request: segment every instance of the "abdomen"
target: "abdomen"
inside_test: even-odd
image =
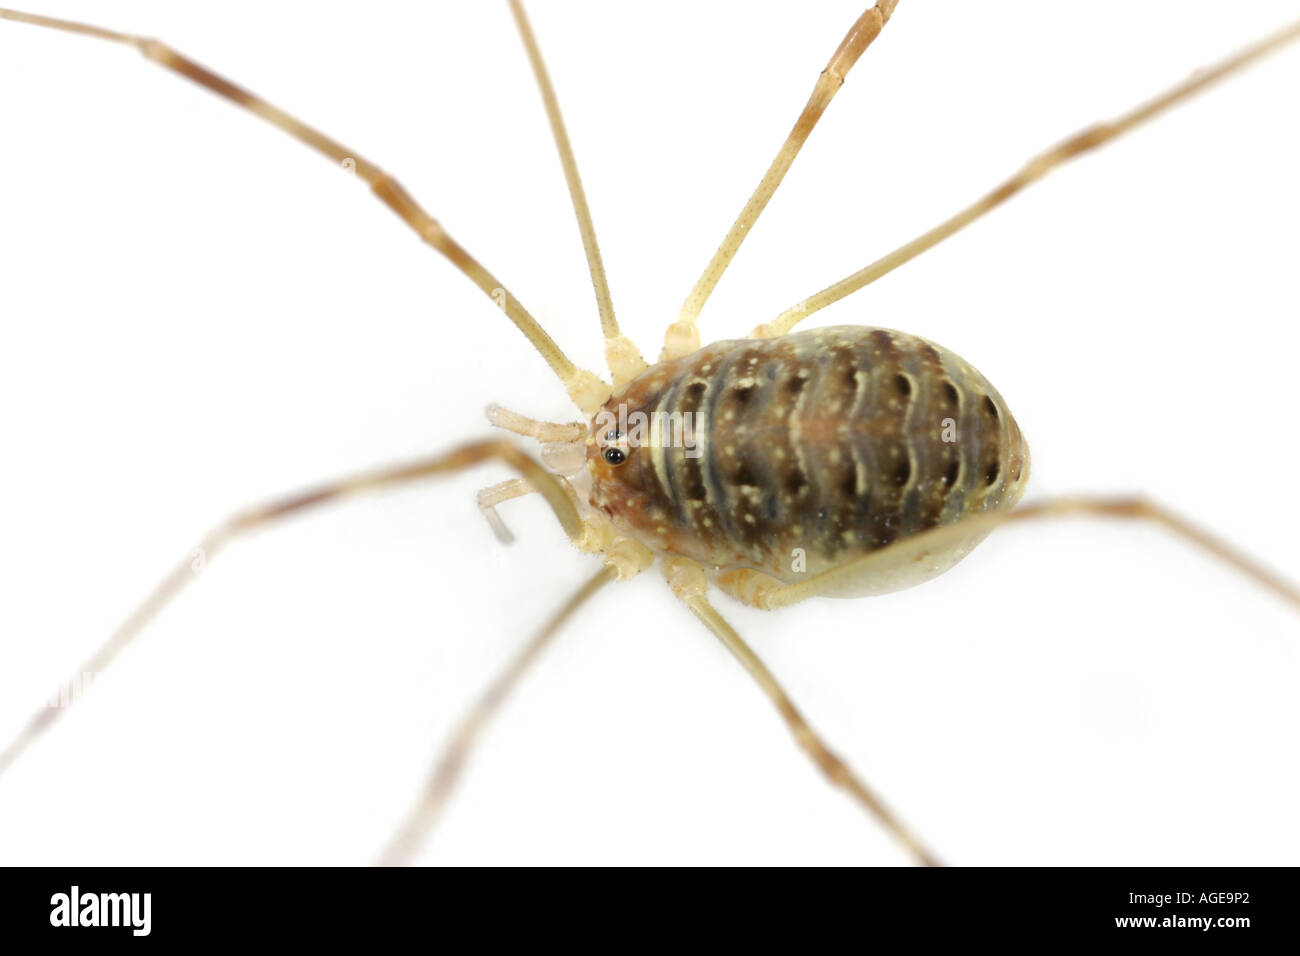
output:
[[[812,330],[769,340],[718,342],[682,359],[653,367],[614,395],[603,411],[635,420],[636,410],[669,428],[648,428],[646,444],[629,448],[627,461],[616,468],[593,466],[592,504],[610,514],[616,525],[661,554],[685,555],[719,571],[749,567],[789,582],[886,546],[897,539],[986,510],[1012,507],[1022,494],[1028,470],[1028,452],[1019,429],[999,394],[981,374],[958,356],[918,337],[882,329],[847,326]],[[974,540],[943,566],[949,566],[974,546]]]

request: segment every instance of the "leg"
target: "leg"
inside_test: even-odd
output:
[[[607,363],[616,386],[628,381],[644,370],[646,364],[635,345],[619,330],[589,207],[555,92],[531,27],[520,0],[510,0],[510,5],[540,91],[561,162],[577,220],[597,301],[603,335],[605,339]]]
[[[1053,499],[1028,505],[1011,512],[983,514],[899,540],[882,549],[789,586],[767,576],[743,572],[732,574],[718,584],[743,602],[766,610],[784,607],[867,578],[885,568],[924,559],[928,552],[975,534],[985,533],[1005,523],[1076,515],[1144,520],[1158,525],[1242,573],[1300,610],[1300,589],[1215,538],[1157,504],[1140,499],[1078,498]]]
[[[706,595],[707,583],[701,567],[688,559],[674,559],[665,565],[665,574],[675,594],[724,644],[746,669],[776,706],[800,745],[806,750],[832,783],[845,789],[925,866],[938,866],[937,859],[917,841],[877,796],[858,780],[840,758],[830,751],[796,708],[775,678],[758,657],[709,603]]]
[[[85,24],[19,12],[0,8],[0,18],[129,45],[153,62],[200,85],[275,126],[344,167],[351,170],[369,186],[374,194],[432,247],[437,250],[493,300],[528,339],[561,380],[574,402],[588,415],[594,414],[611,390],[592,373],[576,368],[529,312],[504,287],[502,283],[461,246],[411,197],[397,180],[370,161],[252,93],[199,65],[158,40],[107,30]]]
[[[443,751],[424,791],[381,856],[379,864],[389,866],[407,864],[436,822],[481,732],[532,664],[549,644],[562,625],[604,585],[615,578],[615,572],[608,566],[599,572],[566,602],[488,687],[461,721]]]
[[[476,500],[479,508],[488,522],[497,538],[504,544],[513,543],[514,537],[498,513],[495,506],[500,503],[532,493],[533,489],[525,479],[515,478],[493,485],[478,492]]]
[[[806,317],[873,282],[914,258],[998,206],[1066,161],[1119,137],[1211,85],[1300,36],[1300,21],[1243,50],[1228,59],[1192,75],[1189,79],[1125,114],[1082,131],[1032,159],[1010,178],[971,205],[932,229],[844,279],[791,307],[772,320],[754,329],[750,336],[760,338],[774,337],[787,333]]]
[[[358,493],[449,473],[489,460],[499,460],[519,471],[530,486],[546,498],[571,541],[584,547],[588,533],[574,505],[568,486],[510,443],[497,440],[469,444],[444,455],[399,466],[364,473],[240,513],[213,529],[163,580],[75,674],[101,674],[149,621],[228,543],[237,536],[297,512]],[[47,707],[38,712],[0,754],[0,776],[14,762],[18,755],[56,720],[67,708]],[[57,692],[50,699],[74,700],[78,695],[62,695]]]
[[[705,303],[754,224],[776,191],[808,137],[858,59],[883,28],[897,4],[897,0],[879,0],[875,6],[865,11],[849,30],[818,79],[810,98],[781,148],[684,303],[675,322],[668,327],[660,360],[664,361],[688,354],[699,348],[698,317]]]

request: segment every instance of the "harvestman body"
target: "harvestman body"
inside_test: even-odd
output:
[[[620,533],[643,543],[662,558],[686,557],[711,570],[715,584],[752,604],[761,590],[793,584],[882,550],[895,541],[977,514],[1006,511],[1020,499],[1028,474],[1028,451],[1017,425],[991,384],[960,358],[923,339],[884,329],[836,326],[769,339],[717,343],[650,369],[613,394],[604,407],[611,422],[641,412],[647,421],[694,421],[696,448],[660,440],[639,449],[618,445],[619,430],[596,431],[587,464],[593,479],[591,503],[608,514]],[[934,549],[924,558],[879,567],[844,588],[827,589],[828,596],[860,596],[909,587],[948,569],[978,543],[981,533]]]
[[[1071,514],[1147,519],[1224,560],[1300,608],[1299,590],[1154,504],[1136,499],[1061,498],[1016,509],[1030,474],[1028,446],[1002,396],[970,364],[934,343],[886,328],[838,327],[792,332],[802,318],[861,288],[949,236],[1071,157],[1105,143],[1222,77],[1300,35],[1295,24],[1110,122],[1093,126],[1036,157],[998,188],[930,231],[755,329],[747,339],[700,346],[697,319],[703,305],[853,65],[888,22],[897,0],[883,0],[858,18],[834,53],[792,131],[668,331],[658,363],[649,366],[617,325],[586,200],[553,90],[522,6],[510,3],[543,97],[581,230],[597,298],[612,382],[575,367],[522,305],[390,176],[368,160],[155,40],[3,9],[2,18],[121,43],[272,123],[358,175],[378,198],[497,303],[554,370],[586,421],[563,424],[538,422],[496,407],[488,414],[494,424],[543,443],[541,463],[507,441],[480,441],[428,460],[366,473],[241,513],[212,531],[200,545],[209,558],[232,536],[291,513],[362,490],[443,474],[493,459],[510,465],[521,477],[484,490],[478,502],[501,536],[508,536],[494,506],[520,494],[541,493],[576,548],[602,557],[602,567],[549,621],[487,691],[457,730],[431,781],[383,859],[407,861],[435,820],[482,725],[567,618],[605,583],[635,576],[659,561],[672,591],[730,649],[772,699],[797,739],[832,781],[847,790],[924,864],[936,859],[816,735],[760,660],[715,610],[706,595],[711,583],[746,604],[771,610],[815,596],[857,596],[912,586],[950,568],[1002,522]],[[102,671],[157,610],[193,576],[188,556],[78,673]],[[0,756],[0,773],[62,712],[42,710]]]

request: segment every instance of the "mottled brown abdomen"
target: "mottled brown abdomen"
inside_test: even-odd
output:
[[[980,373],[956,355],[916,336],[882,329],[847,326],[811,330],[774,339],[718,342],[679,360],[654,366],[614,394],[595,420],[587,464],[593,477],[591,504],[609,514],[617,526],[660,554],[685,555],[717,570],[751,568],[790,581],[881,548],[898,539],[987,510],[1011,507],[1021,496],[1028,470],[1028,452],[1018,427],[997,392]],[[807,567],[791,568],[801,550]]]

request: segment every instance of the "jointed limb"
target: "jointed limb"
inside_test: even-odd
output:
[[[616,578],[614,570],[607,566],[594,576],[565,603],[488,687],[456,728],[437,763],[425,790],[380,858],[380,865],[403,865],[408,863],[432,828],[458,780],[466,762],[483,729],[517,685],[529,667],[549,644],[565,622],[603,586]]]
[[[788,332],[806,317],[868,285],[919,255],[1001,204],[1066,161],[1115,139],[1225,77],[1300,37],[1300,21],[1264,39],[1221,62],[1192,75],[1189,79],[1115,119],[1087,128],[1030,160],[1017,173],[990,192],[949,219],[855,273],[787,309],[774,319],[754,329],[750,336],[757,338],[777,337]]]
[[[75,674],[74,683],[81,675],[102,673],[150,620],[198,574],[228,542],[242,534],[302,510],[362,492],[446,474],[489,460],[500,460],[520,473],[531,488],[544,496],[572,542],[585,547],[590,531],[579,516],[569,487],[509,442],[495,440],[468,444],[447,454],[394,467],[366,472],[238,514],[212,530],[170,573]],[[48,706],[37,713],[0,754],[0,774],[68,708]],[[57,698],[70,699],[65,693]]]
[[[811,757],[832,783],[845,789],[901,843],[922,865],[937,866],[939,861],[903,825],[875,794],[860,781],[838,756],[831,752],[794,705],[774,676],[731,626],[718,613],[707,600],[705,575],[699,565],[686,559],[673,559],[665,564],[665,574],[675,594],[723,643],[748,671],[775,705],[800,745]]]
[[[502,283],[448,234],[444,228],[419,205],[396,179],[362,156],[250,92],[234,84],[155,39],[112,31],[85,24],[0,8],[0,18],[132,46],[151,61],[199,85],[262,118],[337,163],[353,170],[382,202],[488,295],[524,334],[564,384],[570,396],[585,414],[592,415],[609,394],[611,388],[590,372],[577,368],[533,317]]]
[[[1013,511],[978,515],[898,540],[886,547],[838,567],[810,576],[807,580],[786,586],[768,576],[742,572],[733,575],[727,583],[727,591],[746,603],[765,609],[776,609],[868,580],[885,570],[904,566],[908,561],[926,561],[929,555],[971,537],[986,534],[1000,525],[1024,521],[1071,516],[1107,517],[1148,521],[1166,529],[1190,545],[1233,567],[1300,611],[1300,588],[1156,503],[1137,498],[1062,497],[1023,506]]]
[[[561,423],[553,423],[536,420],[505,408],[499,405],[493,404],[486,409],[487,418],[492,425],[507,430],[524,437],[532,438],[541,443],[564,442],[576,442],[586,438],[587,426],[581,422]]]
[[[478,506],[497,537],[504,544],[513,543],[514,537],[496,510],[496,505],[532,493],[533,489],[525,479],[515,478],[488,487],[479,491],[476,498]]]
[[[607,363],[616,386],[628,381],[645,369],[646,364],[635,345],[619,329],[589,207],[555,92],[535,37],[520,0],[510,0],[510,5],[543,99],[548,119],[561,161],[579,227],[599,310],[602,332],[605,339]]]
[[[818,79],[811,95],[786,140],[684,303],[677,319],[667,330],[661,361],[676,358],[699,349],[698,317],[705,303],[756,221],[774,194],[810,134],[860,56],[881,31],[896,7],[898,0],[881,0],[861,15],[844,38]]]

